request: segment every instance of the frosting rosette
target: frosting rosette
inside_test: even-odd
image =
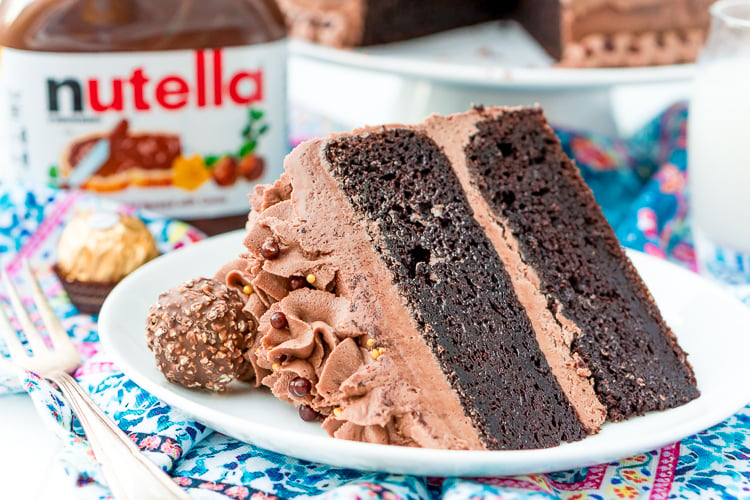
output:
[[[344,298],[336,297],[328,292],[306,289],[300,289],[290,293],[282,300],[273,304],[260,320],[258,334],[261,339],[261,345],[257,352],[260,366],[271,369],[272,373],[263,379],[263,384],[271,388],[275,396],[288,401],[309,405],[322,414],[329,414],[336,405],[338,386],[364,364],[364,357],[357,340],[361,335],[349,312],[350,303]],[[289,390],[290,383],[298,377],[308,380],[311,385],[310,393],[300,397]],[[274,317],[284,317],[286,328],[277,328],[271,323]]]

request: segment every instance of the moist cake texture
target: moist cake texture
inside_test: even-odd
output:
[[[684,369],[685,355],[666,326],[648,292],[625,255],[613,231],[600,214],[598,206],[571,161],[562,154],[552,131],[546,127],[540,109],[527,112],[525,120],[496,118],[477,123],[478,133],[473,136],[466,149],[471,175],[497,216],[506,221],[506,226],[517,238],[523,260],[538,272],[541,290],[553,309],[558,309],[585,333],[574,340],[571,347],[591,370],[598,396],[606,406],[610,420],[621,420],[635,414],[677,406],[687,401],[686,395],[673,392],[672,388],[690,381],[691,373]],[[567,168],[544,168],[557,162]],[[551,204],[548,200],[565,201]]]
[[[491,448],[539,448],[584,437],[585,431],[555,380],[545,359],[535,340],[530,321],[515,295],[509,276],[481,226],[473,217],[472,210],[448,159],[434,141],[422,132],[402,129],[391,129],[379,133],[337,139],[326,147],[326,159],[358,217],[379,222],[380,238],[374,241],[376,251],[392,273],[399,292],[406,300],[420,332],[477,428],[484,443]],[[368,168],[376,157],[379,169]],[[560,426],[550,427],[548,421],[558,422]]]
[[[252,367],[247,377],[299,408],[302,419],[317,420],[335,437],[369,442],[451,449],[522,449],[547,447],[596,433],[605,419],[619,420],[649,411],[676,407],[698,396],[694,376],[684,354],[621,248],[573,163],[566,156],[538,108],[480,108],[447,117],[433,116],[420,125],[374,127],[301,144],[287,157],[284,174],[274,185],[256,187],[247,226],[246,253],[223,267],[216,277],[245,294],[245,312],[259,324],[245,355]]]

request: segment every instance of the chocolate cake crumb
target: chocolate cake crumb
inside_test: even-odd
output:
[[[474,180],[495,213],[504,219],[519,242],[522,258],[537,271],[550,311],[559,311],[581,328],[582,334],[573,341],[572,350],[591,373],[599,399],[608,407],[608,419],[616,421],[647,412],[680,406],[698,396],[694,375],[672,333],[664,322],[648,291],[624,253],[615,234],[572,161],[567,158],[552,130],[546,124],[541,109],[526,109],[507,113],[500,119],[487,119],[477,124],[478,132],[471,139],[465,153]]]

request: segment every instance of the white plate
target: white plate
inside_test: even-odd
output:
[[[631,84],[683,81],[691,79],[694,69],[692,64],[629,68],[574,69],[554,67],[553,61],[531,36],[514,21],[499,21],[444,32],[416,39],[376,46],[342,50],[302,41],[294,41],[291,46],[292,55],[336,64],[340,66],[415,77],[456,84],[495,88],[549,89],[598,87]]]
[[[698,432],[730,416],[750,401],[750,386],[747,382],[746,366],[750,343],[747,326],[750,322],[750,310],[716,286],[689,272],[660,260],[635,252],[628,252],[683,346],[689,353],[702,395],[688,404],[678,408],[603,426],[599,434],[549,449],[516,451],[455,451],[419,449],[352,442],[330,438],[317,424],[303,422],[291,405],[279,401],[268,392],[237,385],[227,394],[215,394],[187,389],[168,383],[157,370],[143,336],[148,306],[156,301],[159,293],[192,277],[211,276],[220,266],[241,253],[242,231],[207,240],[163,256],[137,270],[116,287],[104,304],[99,321],[100,336],[105,348],[120,368],[140,386],[170,404],[183,410],[207,426],[267,449],[309,460],[343,467],[432,476],[469,475],[473,476],[510,475],[571,469],[610,461],[657,448]]]

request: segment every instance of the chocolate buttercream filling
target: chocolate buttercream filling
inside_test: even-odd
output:
[[[510,276],[518,298],[533,326],[537,341],[549,364],[553,374],[581,421],[589,432],[596,432],[606,418],[606,409],[599,400],[589,379],[590,373],[578,355],[571,352],[571,343],[581,333],[577,326],[559,311],[550,311],[547,299],[540,290],[540,280],[535,270],[522,259],[517,241],[505,220],[491,209],[473,181],[467,167],[466,148],[472,136],[478,132],[475,126],[478,122],[508,111],[504,110],[498,113],[452,115],[449,119],[441,118],[428,119],[422,127],[425,132],[443,147],[445,153],[450,159],[455,172],[461,183],[477,220],[486,232]]]

